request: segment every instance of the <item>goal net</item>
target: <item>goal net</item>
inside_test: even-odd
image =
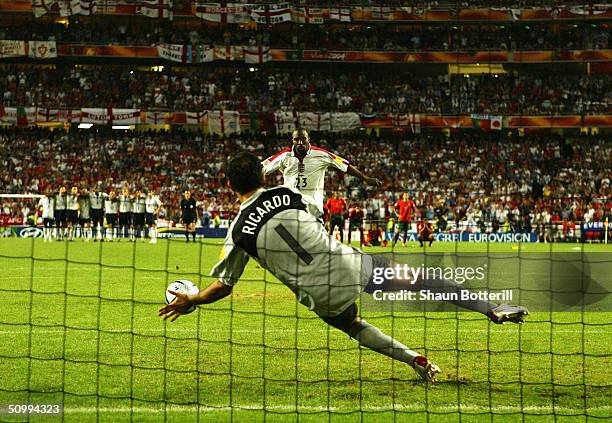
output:
[[[170,323],[157,317],[168,285],[176,279],[189,279],[202,289],[214,281],[207,275],[218,258],[222,239],[199,239],[194,244],[179,237],[157,243],[57,241],[45,243],[40,238],[0,238],[0,300],[4,308],[0,316],[0,400],[3,421],[20,421],[25,417],[8,414],[8,404],[62,404],[66,421],[297,421],[533,421],[605,419],[612,417],[609,399],[612,393],[609,377],[612,318],[607,295],[610,287],[610,254],[606,245],[554,244],[439,243],[421,250],[415,242],[410,253],[371,248],[367,251],[419,268],[445,268],[455,269],[484,266],[486,275],[470,288],[513,292],[512,304],[524,303],[531,309],[524,325],[497,325],[481,314],[440,306],[441,302],[379,301],[371,294],[357,300],[361,316],[373,326],[436,363],[444,370],[436,384],[421,382],[409,365],[360,346],[353,339],[328,325],[296,301],[291,291],[252,260],[232,295]]]

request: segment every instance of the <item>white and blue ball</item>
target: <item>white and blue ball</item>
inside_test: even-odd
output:
[[[176,296],[168,291],[183,293],[189,295],[196,295],[199,291],[198,287],[190,280],[174,280],[168,287],[165,293],[165,300],[166,304],[170,304],[175,300]],[[196,306],[194,305],[181,312],[183,314],[188,314],[192,312],[196,309]]]

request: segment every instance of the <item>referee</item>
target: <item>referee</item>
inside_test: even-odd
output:
[[[191,193],[188,189],[184,193],[184,197],[181,201],[180,205],[181,209],[181,223],[185,226],[185,230],[186,242],[189,242],[189,233],[191,232],[193,238],[193,242],[197,241],[196,240],[196,236],[195,223],[198,217],[197,214],[196,201],[191,197]]]

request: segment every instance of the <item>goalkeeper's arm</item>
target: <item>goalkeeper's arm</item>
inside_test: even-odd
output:
[[[163,316],[164,320],[172,317],[171,321],[175,320],[182,314],[182,310],[186,309],[193,305],[206,304],[215,302],[231,294],[233,287],[222,283],[221,281],[217,280],[208,286],[208,287],[194,295],[189,295],[182,293],[172,291],[168,291],[177,297],[172,303],[166,305],[159,310],[159,316]]]

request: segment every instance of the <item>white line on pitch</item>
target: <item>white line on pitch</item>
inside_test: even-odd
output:
[[[63,412],[70,414],[111,413],[180,413],[207,412],[224,412],[245,410],[250,411],[308,412],[343,412],[376,411],[382,412],[387,411],[419,411],[424,412],[428,411],[449,412],[480,412],[484,411],[513,413],[526,412],[580,412],[580,414],[612,410],[612,406],[605,406],[589,407],[585,409],[581,408],[542,406],[525,406],[505,405],[487,406],[462,404],[458,406],[436,406],[424,407],[420,404],[389,404],[382,406],[365,406],[360,409],[339,407],[305,406],[275,405],[264,407],[258,404],[254,405],[241,405],[212,407],[208,406],[169,406],[164,408],[144,407],[78,407],[74,408],[66,407]]]

